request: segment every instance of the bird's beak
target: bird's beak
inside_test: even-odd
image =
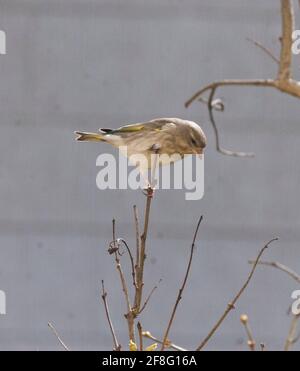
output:
[[[193,153],[194,151],[194,154],[197,154],[202,155],[203,153],[203,149],[201,148],[197,149],[194,149]]]

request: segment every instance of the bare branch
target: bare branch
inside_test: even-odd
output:
[[[129,294],[126,281],[121,265],[119,257],[118,248],[116,244],[115,221],[115,219],[113,219],[113,243],[115,244],[115,248],[118,249],[114,252],[116,267],[119,273],[120,278],[123,292],[125,297],[127,309],[127,313],[125,314],[125,318],[127,319],[129,334],[129,339],[135,342],[134,321],[134,317],[130,301]]]
[[[300,283],[300,275],[299,275],[291,269],[288,267],[282,264],[277,262],[272,262],[262,261],[258,263],[258,265],[262,265],[272,267],[280,270],[286,273],[292,278],[299,283]],[[252,261],[249,261],[249,264],[253,264],[256,262]]]
[[[273,268],[278,269],[283,272],[287,274],[294,280],[299,283],[300,283],[300,276],[290,268],[280,263],[274,262],[273,262],[262,261],[258,263],[258,265],[262,265]],[[296,334],[298,323],[300,317],[299,315],[297,316],[293,316],[292,322],[290,328],[289,333],[286,340],[284,349],[286,350],[284,351],[289,351],[293,344],[294,344],[299,340],[296,336]],[[254,262],[249,260],[249,264],[254,264]],[[288,315],[291,311],[291,306],[288,311]]]
[[[140,231],[139,224],[138,211],[136,206],[135,204],[133,208],[134,212],[135,229],[136,235],[136,261],[135,266],[136,268],[139,266],[140,256],[140,241],[141,243],[140,236]]]
[[[284,350],[289,352],[293,344],[298,340],[296,336],[296,334],[299,318],[300,320],[300,315],[294,315],[292,319],[291,325],[290,328],[286,341]]]
[[[55,328],[52,324],[52,322],[51,324],[49,321],[48,326],[52,331],[58,340],[59,342],[66,351],[70,351],[70,349],[68,347],[63,341]]]
[[[214,117],[213,111],[214,109],[213,101],[216,90],[216,88],[212,88],[211,91],[208,101],[208,106],[210,121],[213,127],[215,133],[216,143],[216,147],[217,151],[225,155],[233,156],[238,157],[253,157],[254,153],[239,152],[227,150],[228,149],[223,149],[220,144],[219,133]]]
[[[201,216],[198,222],[194,235],[191,247],[190,256],[185,276],[181,287],[178,294],[169,322],[163,338],[163,341],[161,349],[162,352],[165,348],[169,333],[170,330],[175,317],[175,314],[179,303],[182,298],[182,295],[187,282],[192,262],[196,240],[200,226],[203,219],[203,216]]]
[[[133,286],[135,287],[137,286],[136,282],[135,271],[135,267],[133,257],[130,249],[127,243],[123,238],[119,238],[117,241],[118,243],[121,242],[124,244],[127,250],[128,254],[130,258],[132,273],[133,282]]]
[[[185,103],[185,107],[187,108],[196,100],[207,91],[211,91],[212,89],[216,89],[220,87],[227,86],[240,86],[273,87],[275,86],[275,81],[272,79],[238,79],[226,79],[228,80],[223,80],[214,82],[202,88],[198,91]]]
[[[146,307],[150,300],[153,294],[158,287],[158,285],[157,285],[155,286],[154,286],[152,290],[150,292],[142,307],[139,312],[140,315]],[[159,284],[162,280],[161,278],[158,283]]]
[[[135,342],[135,319],[141,311],[141,305],[143,290],[144,265],[146,257],[146,242],[148,230],[151,204],[154,192],[154,190],[149,186],[146,191],[147,198],[146,205],[144,225],[144,230],[141,236],[139,234],[139,227],[137,211],[136,207],[134,207],[134,212],[136,231],[136,244],[137,242],[136,251],[136,264],[134,263],[134,259],[130,249],[126,241],[121,238],[117,239],[115,231],[115,220],[113,220],[113,240],[110,244],[108,251],[110,254],[114,254],[117,269],[119,273],[120,279],[126,302],[127,310],[125,317],[127,321],[130,341]],[[119,256],[121,256],[120,249],[119,251],[121,241],[126,248],[130,259],[132,273],[133,283],[135,290],[134,306],[132,307],[130,302],[129,293],[125,277],[121,265]],[[142,309],[147,305],[153,292],[151,292]]]
[[[249,325],[249,319],[247,315],[242,315],[240,318],[241,323],[242,323],[245,328],[248,339],[247,343],[251,351],[255,351],[256,343],[252,334],[252,332]]]
[[[146,257],[146,242],[148,231],[150,212],[154,191],[152,187],[149,186],[146,191],[146,196],[147,198],[146,203],[146,207],[144,221],[144,229],[140,239],[141,240],[140,245],[140,253],[139,264],[136,270],[136,274],[137,278],[136,279],[137,285],[134,302],[134,312],[136,316],[140,311],[143,293],[143,288],[144,284],[143,280],[144,274],[144,265]]]
[[[105,291],[104,282],[102,279],[102,294],[101,296],[103,301],[107,319],[109,324],[110,329],[112,336],[114,344],[114,350],[119,351],[121,350],[121,346],[118,341],[115,332],[111,319],[108,305],[107,300],[107,292]]]
[[[264,343],[260,343],[260,347],[262,352],[264,352],[266,349],[266,347]]]
[[[138,332],[139,334],[140,350],[141,351],[143,351],[143,335],[142,326],[140,322],[138,322],[137,325]]]
[[[214,119],[213,110],[220,110],[218,106],[214,107],[213,102],[217,100],[213,100],[216,91],[219,87],[234,86],[242,86],[265,87],[274,88],[284,93],[300,99],[300,82],[292,79],[291,77],[292,65],[292,33],[294,29],[294,16],[292,0],[281,0],[282,29],[281,46],[281,52],[279,61],[270,51],[258,42],[254,41],[254,43],[270,56],[274,61],[279,62],[279,69],[277,77],[273,79],[243,79],[239,80],[237,79],[225,80],[214,82],[197,91],[185,104],[187,108],[196,100],[203,102],[206,100],[201,96],[208,91],[210,92],[210,97],[207,102],[207,106],[209,111],[210,121],[214,130],[216,138],[216,147],[217,151],[225,155],[241,157],[251,157],[254,155],[250,153],[231,151],[224,149],[220,146],[219,133]]]
[[[175,349],[173,350],[180,351],[187,351],[187,349],[185,349],[177,345],[176,345],[168,340],[167,339],[166,345],[165,343],[166,348]],[[144,332],[143,333],[143,337],[145,337],[154,341],[157,343],[162,344],[163,342],[155,337],[148,331]]]
[[[259,48],[266,54],[275,62],[279,65],[280,64],[280,60],[267,48],[259,42],[250,38],[246,38],[246,40],[252,43]]]
[[[270,240],[261,250],[258,255],[254,265],[245,283],[242,287],[238,293],[234,298],[228,305],[225,311],[212,329],[207,336],[200,344],[197,348],[196,350],[199,351],[203,349],[215,333],[219,328],[230,312],[234,309],[237,302],[248,286],[253,276],[260,259],[264,252],[269,246],[273,242],[278,240],[278,238],[273,238],[275,239]]]
[[[293,7],[292,0],[281,0],[282,29],[281,45],[280,66],[279,64],[278,80],[282,80],[286,81],[291,78],[292,54],[292,43],[293,45],[292,35],[294,28],[294,20]]]

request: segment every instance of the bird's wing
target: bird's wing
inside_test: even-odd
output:
[[[99,129],[100,132],[103,132],[107,134],[111,134],[128,133],[137,132],[143,130],[144,128],[143,124],[129,124],[131,125],[126,125],[122,127],[116,129],[102,128]]]
[[[132,124],[129,124],[114,130],[104,129],[100,129],[101,132],[101,130],[111,134],[133,133],[143,131],[158,131],[170,129],[175,128],[176,126],[171,120],[167,119],[156,119],[158,120],[153,120],[148,122]]]
[[[161,131],[162,130],[167,130],[171,129],[176,128],[176,124],[173,121],[173,119],[167,118],[161,118],[153,120],[145,123],[145,127],[149,128],[149,130]]]
[[[126,125],[115,130],[114,131],[115,134],[122,133],[129,133],[136,132],[140,131],[144,129],[144,124],[142,123],[138,123],[136,124],[132,124]]]

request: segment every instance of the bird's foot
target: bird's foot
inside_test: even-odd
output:
[[[142,190],[144,191],[142,191],[145,196],[151,198],[152,198],[154,194],[155,188],[149,184],[148,185],[147,187]]]

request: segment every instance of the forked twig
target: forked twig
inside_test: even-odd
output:
[[[214,108],[213,103],[215,94],[218,88],[229,86],[246,86],[274,88],[282,92],[300,99],[300,82],[292,78],[291,69],[292,71],[292,33],[294,29],[294,17],[293,4],[292,0],[281,0],[282,29],[281,44],[281,50],[279,62],[279,68],[277,76],[273,79],[231,79],[214,82],[202,88],[191,97],[185,104],[186,107],[190,106],[194,101],[201,99],[203,94],[210,91],[210,95],[207,104],[210,120],[214,130],[216,139],[216,147],[217,151],[225,155],[240,157],[253,157],[253,153],[238,152],[226,150],[221,147],[220,142],[218,129],[213,115]],[[255,43],[277,62],[277,58],[267,49],[260,44],[256,42]]]
[[[214,100],[214,96],[216,91],[216,88],[212,88],[209,96],[208,103],[208,109],[209,113],[210,121],[213,127],[215,134],[217,151],[225,155],[233,156],[238,157],[254,157],[255,154],[253,153],[241,152],[233,151],[222,148],[220,142],[220,138],[218,128],[216,124],[213,112],[214,108],[214,103],[213,105]]]
[[[287,266],[277,262],[260,261],[257,265],[260,265],[272,267],[281,271],[285,273],[298,283],[300,283],[300,275]],[[293,344],[299,340],[296,336],[296,331],[300,315],[294,315],[291,324],[288,336],[287,337],[285,344],[285,351],[289,351]],[[254,262],[249,260],[249,264],[254,264]],[[290,307],[288,315],[292,311]]]
[[[153,287],[145,301],[139,312],[140,315],[146,307],[150,300],[153,294],[158,287],[158,285],[157,285]],[[158,283],[159,284],[162,280],[161,278]]]
[[[197,351],[201,351],[206,345],[215,333],[219,328],[230,312],[234,309],[237,302],[248,286],[253,276],[260,259],[264,252],[269,246],[273,242],[278,240],[278,238],[273,238],[275,239],[270,240],[261,250],[258,255],[254,265],[245,283],[237,294],[234,298],[228,305],[225,311],[212,329],[206,337],[200,344],[196,349]]]
[[[141,311],[141,304],[143,291],[143,287],[144,265],[146,257],[146,242],[149,223],[151,202],[153,197],[154,190],[149,186],[147,190],[147,197],[145,215],[143,234],[140,237],[139,230],[139,224],[136,206],[134,206],[134,216],[136,232],[136,262],[127,243],[123,238],[116,238],[115,225],[115,218],[112,222],[113,228],[113,239],[108,250],[109,254],[114,254],[116,266],[119,273],[123,292],[126,300],[127,312],[125,316],[128,325],[129,337],[130,343],[135,343],[135,319]],[[121,266],[120,257],[122,254],[120,251],[120,243],[123,243],[127,250],[130,259],[133,283],[135,290],[134,305],[132,306],[130,300],[128,286]],[[153,292],[157,288],[154,288],[147,299],[142,308],[144,310]]]
[[[282,264],[277,262],[272,262],[262,261],[257,264],[271,267],[278,269],[283,272],[287,274],[292,278],[299,283],[300,283],[300,275],[295,272],[290,268]],[[254,261],[249,261],[249,264],[254,264]]]
[[[129,335],[129,339],[134,342],[135,342],[134,320],[134,316],[133,314],[129,296],[129,294],[125,277],[120,263],[118,247],[116,245],[117,240],[116,239],[115,224],[115,220],[114,218],[112,222],[113,228],[113,242],[115,245],[115,249],[116,249],[114,253],[116,266],[117,270],[119,273],[122,288],[125,298],[127,308],[127,312],[125,315],[126,320],[127,320]]]

